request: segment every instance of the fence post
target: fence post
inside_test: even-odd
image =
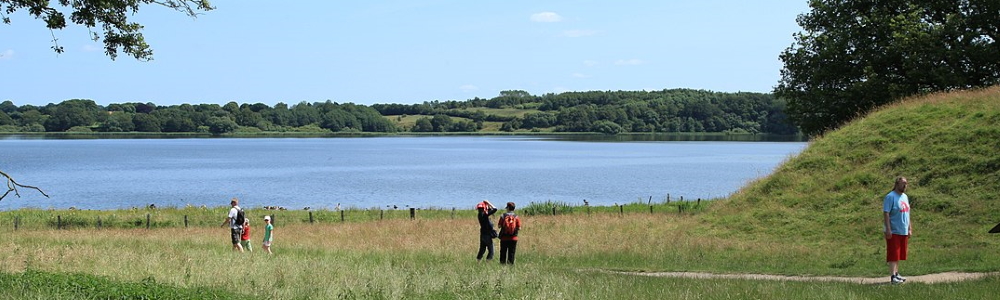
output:
[[[271,220],[271,224],[272,226],[276,224],[275,222],[276,220],[276,215],[272,214],[271,216],[270,214]]]
[[[701,198],[698,198],[697,201],[696,207],[699,207],[700,206]]]
[[[650,204],[649,209],[650,214],[653,214],[653,206],[651,205]]]
[[[314,219],[312,211],[309,211],[309,220],[310,224],[313,224],[314,223]]]
[[[554,216],[556,215],[556,211],[557,207],[555,206],[553,206],[552,209],[552,215]]]
[[[61,216],[57,215],[57,229],[62,229],[61,222]]]
[[[413,220],[415,219],[415,208],[410,207],[412,208],[409,209],[410,213],[410,217],[412,221]]]
[[[188,215],[184,215],[184,220],[185,228],[188,228],[188,223],[189,223],[188,219]]]
[[[451,219],[454,219],[455,217],[456,208],[454,206],[451,214]]]
[[[683,212],[682,211],[683,208],[680,204],[676,207],[678,208],[678,212],[679,214]]]
[[[14,223],[14,229],[15,231],[18,230],[19,225],[19,221],[20,217],[19,216],[15,216]]]
[[[345,214],[344,210],[342,210],[340,211],[341,221],[344,222],[345,220]]]
[[[146,219],[146,225],[147,229],[150,229],[150,214],[147,214]]]
[[[102,221],[99,215],[97,218],[97,229],[101,229],[102,227]]]
[[[669,204],[670,202],[670,195],[669,193],[667,194],[666,203]]]
[[[620,216],[623,216],[623,205],[619,205],[620,212]]]

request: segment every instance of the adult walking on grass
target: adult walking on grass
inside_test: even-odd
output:
[[[522,226],[520,218],[514,213],[515,207],[515,203],[511,202],[507,202],[506,207],[507,212],[502,215],[499,220],[500,234],[499,232],[500,244],[500,264],[506,264],[513,265],[515,261],[515,256],[517,247],[518,233]]]
[[[887,252],[886,259],[890,273],[890,282],[894,284],[906,282],[906,278],[899,274],[899,261],[907,260],[908,240],[912,233],[912,226],[910,222],[910,205],[908,197],[905,193],[908,183],[906,177],[898,177],[895,181],[894,188],[885,197],[883,203],[884,229],[884,236],[886,240],[886,244]]]
[[[238,205],[238,199],[234,197],[231,201],[231,208],[224,221],[221,225],[222,228],[229,224],[231,231],[231,239],[233,251],[243,252],[243,248],[241,244],[243,222],[245,221],[245,216],[243,210]]]
[[[484,253],[489,252],[486,256],[486,261],[491,261],[494,256],[494,248],[493,239],[497,237],[497,233],[494,229],[493,224],[490,218],[497,210],[497,208],[487,200],[483,200],[482,202],[478,203],[476,207],[478,219],[480,227],[479,242],[480,246],[476,258],[478,263],[482,261]]]

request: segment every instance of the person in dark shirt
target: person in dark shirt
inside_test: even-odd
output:
[[[477,204],[476,208],[478,216],[478,220],[480,225],[480,245],[477,256],[477,262],[481,262],[484,254],[488,250],[486,260],[492,260],[494,256],[494,250],[493,239],[497,237],[497,234],[491,221],[490,218],[497,210],[497,208],[487,200],[484,200]]]

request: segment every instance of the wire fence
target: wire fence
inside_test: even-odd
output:
[[[140,209],[107,211],[95,210],[48,210],[26,209],[0,212],[0,220],[4,220],[13,230],[50,229],[64,230],[69,229],[132,229],[179,228],[225,226],[224,222],[230,208],[190,208]],[[334,224],[338,223],[395,220],[473,219],[477,216],[472,209],[442,208],[423,209],[419,208],[397,209],[292,210],[264,209],[246,209],[245,214],[252,224],[263,224],[263,216],[270,216],[272,224]],[[672,215],[693,214],[704,210],[708,201],[696,200],[652,203],[651,198],[647,203],[638,202],[608,206],[592,206],[584,200],[584,205],[571,205],[555,202],[531,203],[515,212],[523,216],[543,216],[609,214],[621,216],[640,213]]]

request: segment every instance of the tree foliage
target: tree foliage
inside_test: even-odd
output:
[[[144,5],[155,4],[179,11],[191,17],[196,17],[200,11],[208,11],[214,9],[208,0],[60,0],[56,1],[40,0],[0,0],[0,17],[5,24],[13,22],[10,16],[22,9],[31,16],[45,22],[45,26],[52,31],[65,29],[70,23],[86,27],[92,34],[91,38],[104,44],[105,52],[111,59],[115,59],[120,51],[139,60],[151,60],[153,52],[141,33],[143,26],[138,23],[128,20]],[[57,53],[61,53],[65,50],[54,37],[52,49]],[[100,35],[92,30],[98,28],[104,33]]]
[[[92,131],[103,132],[195,132],[221,134],[239,131],[295,131],[300,127],[318,128],[327,132],[352,131],[379,132],[393,132],[397,130],[394,124],[370,107],[348,103],[342,104],[330,101],[311,103],[303,102],[290,107],[282,102],[272,107],[261,103],[249,104],[239,104],[231,102],[223,106],[212,104],[158,106],[152,103],[118,103],[101,106],[90,100],[72,99],[56,104],[50,104],[40,107],[29,105],[18,107],[7,101],[0,103],[0,125],[3,132],[33,132],[37,131],[64,132],[74,127],[78,131],[85,127]]]
[[[817,134],[834,128],[878,106],[909,96],[937,91],[983,87],[1000,83],[1000,26],[1000,1],[992,0],[895,0],[875,1],[811,0],[811,12],[799,16],[797,21],[804,31],[795,35],[795,43],[780,54],[784,66],[781,79],[774,92],[777,97],[787,100],[788,117],[807,134]]]

